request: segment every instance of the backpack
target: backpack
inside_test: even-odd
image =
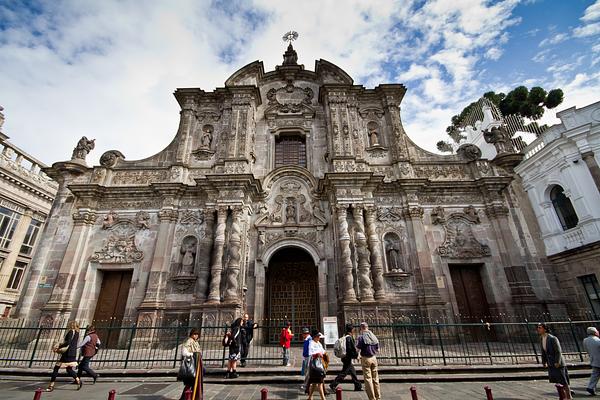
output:
[[[342,358],[346,356],[347,352],[346,345],[346,341],[347,335],[344,335],[344,336],[336,340],[335,344],[334,345],[334,355],[339,358]]]
[[[280,334],[279,342],[280,346],[284,346],[286,344],[287,340],[287,328],[283,328]]]

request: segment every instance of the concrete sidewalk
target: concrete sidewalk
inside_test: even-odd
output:
[[[183,385],[170,378],[128,379],[109,381],[102,377],[95,385],[88,384],[92,381],[87,378],[81,391],[77,391],[75,386],[63,378],[57,382],[55,392],[42,394],[42,400],[54,399],[59,400],[106,400],[110,389],[117,390],[117,400],[166,400],[179,399]],[[558,399],[553,385],[546,380],[531,380],[529,381],[507,382],[503,381],[491,382],[463,382],[443,383],[435,382],[416,384],[419,400],[455,400],[486,399],[484,386],[488,385],[492,388],[494,400],[525,400]],[[268,400],[297,399],[306,399],[307,396],[300,391],[298,385],[286,384],[266,384],[240,385],[231,380],[228,384],[206,384],[205,400],[260,400],[260,389],[266,387],[269,391]],[[0,399],[31,400],[37,387],[45,388],[50,378],[42,380],[35,378],[17,378],[1,377],[0,382]],[[385,383],[381,384],[383,399],[410,400],[410,383]],[[365,392],[352,392],[352,384],[342,384],[343,392],[343,400],[367,400]],[[586,398],[585,386],[588,379],[580,378],[571,380],[576,394],[574,398]],[[335,395],[328,395],[328,400],[335,400]]]

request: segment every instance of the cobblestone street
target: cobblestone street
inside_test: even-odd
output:
[[[494,400],[524,400],[557,399],[557,395],[552,384],[541,380],[488,383],[490,382],[428,383],[416,384],[419,400],[452,400],[485,399],[484,386],[489,385],[493,391]],[[181,384],[171,379],[156,378],[143,380],[97,382],[96,386],[85,384],[81,391],[76,391],[76,386],[59,380],[53,393],[42,393],[42,400],[50,399],[65,400],[77,399],[94,400],[106,400],[109,390],[116,389],[117,399],[162,400],[178,399],[182,388]],[[208,384],[206,390],[205,400],[259,400],[263,385],[224,384]],[[15,380],[6,377],[0,381],[1,399],[31,400],[37,387],[45,388],[48,382],[36,378]],[[265,386],[269,389],[268,399],[304,399],[308,396],[302,394],[296,384],[273,384]],[[382,399],[410,399],[410,384],[400,383],[383,383],[382,388]],[[576,393],[574,398],[588,398],[585,391],[586,379],[575,379],[571,382]],[[366,392],[343,391],[343,400],[367,400]],[[352,384],[342,384],[343,389],[352,390]],[[333,400],[336,396],[329,394],[328,399]]]

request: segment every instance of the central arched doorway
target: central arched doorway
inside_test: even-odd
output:
[[[318,283],[318,270],[311,255],[302,249],[294,247],[287,247],[279,250],[272,256],[269,262],[266,277],[265,316],[271,321],[267,339],[271,343],[278,343],[280,331],[285,321],[291,321],[294,334],[294,342],[302,341],[300,333],[303,326],[317,327],[319,319]]]

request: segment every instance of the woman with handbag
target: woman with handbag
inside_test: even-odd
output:
[[[73,368],[77,366],[77,352],[79,336],[79,324],[75,321],[70,321],[68,324],[68,331],[63,342],[53,348],[53,351],[61,355],[53,370],[50,383],[46,391],[51,393],[54,389],[55,382],[61,367],[65,367],[67,374],[74,379],[78,386],[77,390],[80,390],[82,386],[82,380],[77,375]]]
[[[188,389],[192,391],[192,400],[203,400],[203,371],[202,360],[198,340],[200,331],[196,329],[191,329],[189,336],[183,344],[181,349],[182,361],[177,379],[184,382],[184,388],[180,398],[180,400],[185,400],[185,393]]]
[[[312,340],[309,345],[309,374],[308,383],[310,386],[308,394],[308,400],[312,400],[313,393],[316,387],[318,389],[321,400],[325,400],[324,384],[323,383],[326,373],[326,366],[324,360],[326,353],[320,341],[325,336],[317,330],[315,329],[311,332]]]

